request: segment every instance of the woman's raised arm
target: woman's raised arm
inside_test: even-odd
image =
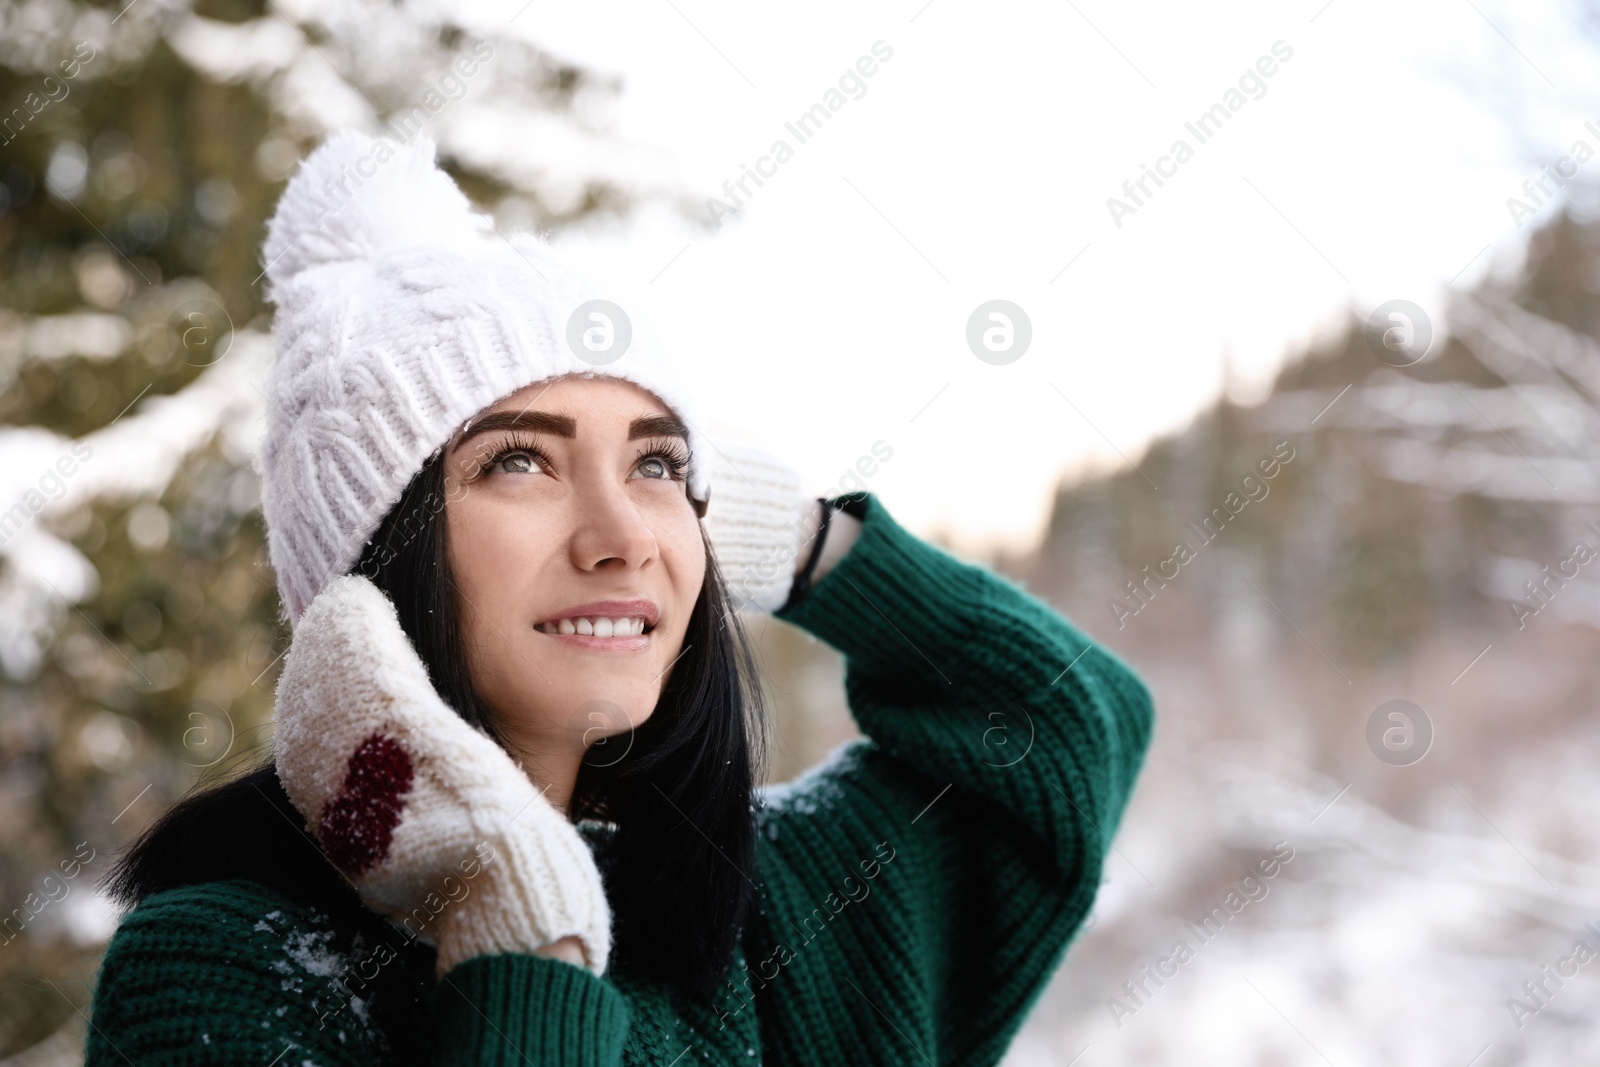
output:
[[[861,523],[857,540],[800,601],[776,613],[844,653],[848,704],[865,738],[839,747],[828,762],[793,784],[764,791],[763,830],[775,844],[768,874],[770,940],[780,965],[758,994],[774,997],[776,1010],[807,1010],[803,997],[821,995],[857,1026],[854,1035],[897,1062],[993,1062],[1042,988],[1092,905],[1107,850],[1143,759],[1154,721],[1150,692],[1132,671],[1041,600],[984,567],[966,563],[902,530],[873,495],[839,498]]]

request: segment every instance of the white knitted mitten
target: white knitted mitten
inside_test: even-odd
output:
[[[580,938],[590,971],[604,973],[611,948],[611,915],[598,869],[587,842],[499,746],[442,702],[403,630],[392,602],[364,575],[345,575],[332,580],[311,602],[296,629],[276,691],[276,765],[284,788],[331,860],[348,876],[365,901],[438,949],[438,975],[477,954],[530,952],[572,934]]]
[[[777,457],[748,445],[719,438],[708,442],[710,495],[703,524],[725,578],[733,608],[771,612],[782,606],[789,594],[797,564],[810,551],[810,540],[805,533],[805,516],[815,499],[802,496],[800,474]]]

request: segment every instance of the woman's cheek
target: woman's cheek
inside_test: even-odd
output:
[[[705,536],[699,519],[690,511],[685,515],[675,516],[668,535],[671,542],[674,561],[684,573],[687,582],[697,595],[704,576],[705,566]]]

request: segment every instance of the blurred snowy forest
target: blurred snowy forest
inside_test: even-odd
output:
[[[1127,657],[1156,688],[1159,738],[1118,844],[1092,928],[1075,946],[1038,1015],[1037,1040],[1014,1050],[1012,1063],[1064,1063],[1092,1043],[1083,1063],[1574,1064],[1600,1056],[1600,987],[1571,960],[1576,942],[1600,943],[1600,834],[1592,818],[1600,789],[1592,764],[1600,683],[1600,527],[1595,438],[1600,412],[1600,197],[1581,188],[1562,215],[1531,236],[1520,272],[1456,295],[1425,359],[1403,368],[1379,358],[1358,317],[1338,342],[1297,355],[1259,406],[1220,405],[1140,459],[1138,472],[1061,491],[1044,550],[1015,568],[1033,588]],[[1280,841],[1295,858],[1204,948],[1183,926],[1200,920]],[[1385,761],[1368,723],[1389,700],[1411,701],[1431,727],[1431,744]],[[1139,1004],[1121,989],[1183,938],[1197,957]],[[1170,582],[1142,586],[1136,615],[1111,610],[1148,566],[1172,557],[1175,539],[1197,551]],[[1252,492],[1240,482],[1284,441],[1294,458]],[[1195,531],[1234,490],[1245,497],[1240,509],[1208,543]]]
[[[1047,539],[1036,555],[995,562],[1134,664],[1157,693],[1159,733],[1092,917],[1007,1059],[1008,1064],[1574,1064],[1600,1053],[1596,975],[1546,980],[1600,916],[1600,780],[1591,769],[1600,665],[1600,297],[1600,195],[1574,184],[1566,210],[1531,235],[1521,270],[1459,294],[1424,360],[1402,367],[1379,358],[1360,315],[1336,341],[1293,357],[1262,404],[1221,403],[1137,459],[1138,470],[1059,489]],[[268,346],[256,257],[265,218],[295,163],[333,127],[429,128],[462,187],[507,226],[562,227],[659,198],[689,213],[698,201],[667,178],[671,167],[607,134],[606,108],[620,84],[429,8],[145,0],[113,9],[61,0],[0,4],[0,244],[0,913],[26,916],[0,935],[0,1062],[75,1063],[98,956],[116,918],[92,891],[113,853],[198,779],[228,774],[268,752],[272,691],[288,634],[279,628],[249,456],[260,433]],[[779,623],[757,622],[780,725],[774,777],[788,779],[852,733],[835,654]],[[1391,700],[1411,700],[1432,730],[1421,760],[1383,759],[1368,738],[1374,711]],[[1189,932],[1282,842],[1278,864],[1209,940]],[[1167,964],[1181,938],[1194,958]]]

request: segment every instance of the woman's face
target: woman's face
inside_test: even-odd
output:
[[[446,445],[448,557],[456,583],[462,630],[474,686],[518,754],[533,760],[558,751],[565,758],[649,718],[679,653],[706,572],[702,528],[686,491],[687,441],[684,426],[651,393],[620,379],[567,377],[523,388],[483,410]]]

